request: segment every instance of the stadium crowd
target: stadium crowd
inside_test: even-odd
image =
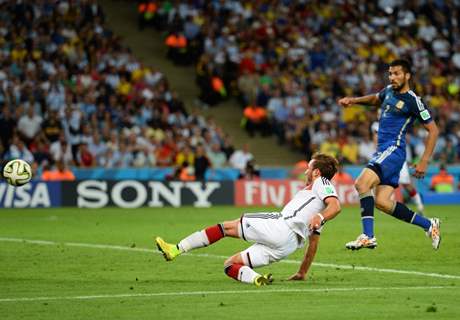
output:
[[[21,158],[34,164],[35,169],[49,169],[50,164],[62,169],[71,166],[86,168],[98,166],[108,168],[120,167],[175,166],[181,168],[196,169],[197,179],[207,167],[220,167],[236,163],[238,159],[231,159],[234,150],[231,140],[211,118],[206,119],[196,112],[188,113],[176,92],[170,89],[167,78],[158,70],[144,65],[135,58],[129,48],[121,44],[120,39],[104,26],[104,13],[96,1],[8,0],[0,2],[0,154],[3,159]]]
[[[412,82],[415,90],[433,110],[441,133],[435,152],[435,160],[447,164],[459,162],[460,146],[460,6],[459,0],[443,1],[428,0],[422,1],[383,0],[375,1],[354,0],[304,1],[277,0],[273,1],[211,1],[198,0],[183,2],[161,1],[139,1],[139,26],[151,25],[167,32],[165,44],[169,47],[168,56],[178,64],[195,63],[197,82],[202,92],[200,98],[204,104],[213,105],[230,96],[238,97],[243,109],[243,123],[251,136],[259,130],[262,135],[275,134],[281,144],[287,142],[310,155],[316,149],[341,157],[347,163],[366,163],[374,149],[370,134],[371,123],[376,120],[376,112],[357,106],[342,111],[336,103],[336,98],[348,95],[362,95],[382,89],[388,83],[385,74],[388,62],[397,57],[404,57],[412,61],[414,74]],[[415,160],[423,151],[424,131],[415,126],[410,139],[411,154]],[[148,3],[154,4],[147,13]]]

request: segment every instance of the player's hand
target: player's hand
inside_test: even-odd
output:
[[[343,107],[347,107],[353,104],[353,102],[354,98],[352,97],[345,97],[338,100],[339,105],[341,105]]]
[[[298,272],[294,274],[287,279],[289,280],[305,280],[305,273]]]
[[[318,230],[322,225],[323,222],[321,217],[319,216],[321,215],[315,214],[311,219],[308,226],[310,230],[315,231],[313,230]]]
[[[427,170],[428,164],[428,162],[426,161],[420,161],[415,167],[415,171],[413,175],[415,177],[418,179],[420,179],[424,178],[425,175]]]

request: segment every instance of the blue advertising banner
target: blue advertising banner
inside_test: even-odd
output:
[[[0,183],[0,208],[44,208],[61,206],[62,201],[61,196],[61,182],[38,182],[34,181],[32,182],[20,187],[15,187],[11,186],[6,183]]]

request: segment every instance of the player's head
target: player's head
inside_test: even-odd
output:
[[[404,59],[396,59],[391,62],[389,66],[389,80],[393,90],[400,92],[401,91],[405,91],[409,90],[409,81],[412,75],[410,63]]]
[[[321,153],[315,153],[312,157],[309,163],[307,170],[305,171],[306,179],[306,185],[311,184],[317,177],[321,176],[331,180],[333,176],[334,176],[338,169],[338,161],[332,156]]]

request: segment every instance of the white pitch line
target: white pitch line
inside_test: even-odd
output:
[[[275,289],[267,289],[237,290],[215,291],[199,291],[171,292],[128,294],[94,295],[83,296],[52,297],[34,297],[12,298],[6,298],[0,299],[0,303],[13,302],[55,301],[56,300],[90,300],[101,299],[124,298],[152,297],[165,296],[185,296],[208,295],[246,294],[279,293],[318,293],[341,292],[374,291],[382,291],[409,290],[454,289],[458,289],[458,287],[450,286],[416,286],[412,287],[368,287],[346,288],[328,288],[306,289],[285,288]]]
[[[12,238],[0,237],[0,241],[7,242],[27,243],[41,245],[61,245],[73,247],[104,249],[128,251],[145,252],[158,254],[160,253],[156,250],[145,248],[133,248],[126,246],[95,244],[84,243],[64,242],[60,242],[39,240],[31,240],[16,238]],[[316,262],[312,262],[314,266],[339,269],[352,270],[366,271],[386,273],[404,274],[411,275],[428,277],[450,279],[460,279],[460,275],[456,275],[444,274],[425,272],[406,270],[381,268],[347,265],[332,264]],[[187,256],[213,258],[224,259],[229,258],[226,256],[215,255],[209,254],[198,254],[186,253]],[[282,263],[297,264],[301,261],[287,259],[279,261]]]

